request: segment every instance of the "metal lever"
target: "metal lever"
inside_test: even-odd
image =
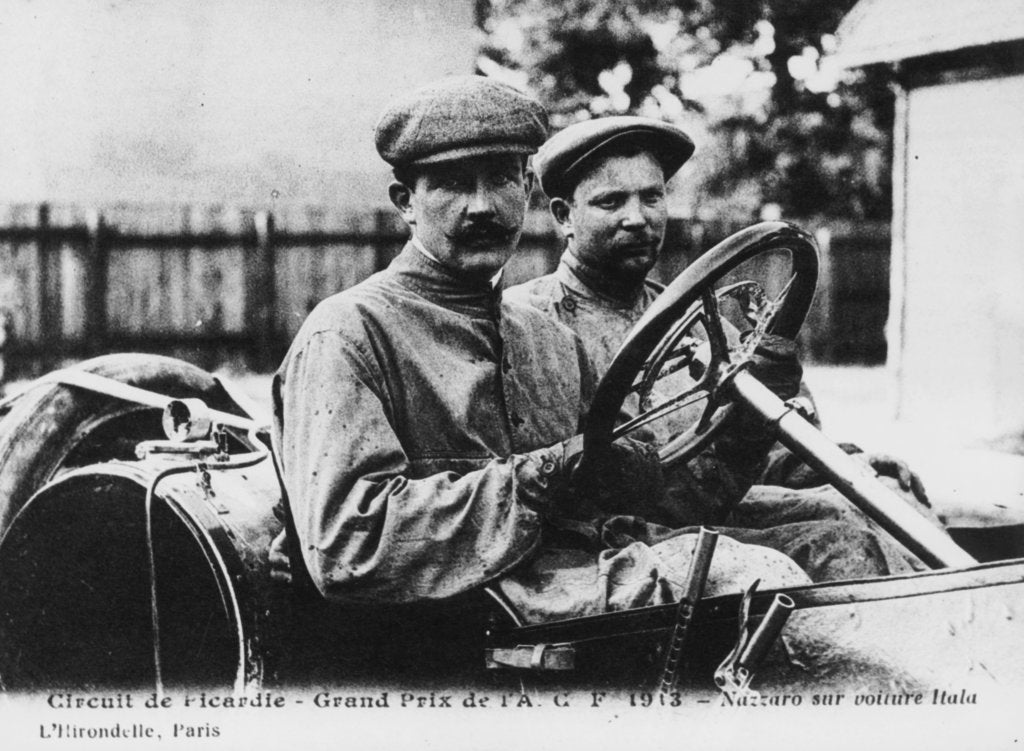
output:
[[[760,580],[755,580],[745,593],[740,605],[739,624],[739,637],[735,646],[715,672],[714,679],[716,686],[724,693],[756,699],[761,695],[749,687],[757,669],[780,634],[795,606],[793,600],[786,595],[776,594],[766,614],[755,631],[751,634],[749,609],[751,601]]]
[[[664,695],[674,690],[678,684],[681,653],[685,645],[696,604],[702,598],[705,585],[709,575],[711,562],[719,533],[701,526],[695,545],[693,554],[678,605],[676,621],[669,644],[659,686],[659,692]]]

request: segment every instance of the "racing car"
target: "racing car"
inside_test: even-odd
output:
[[[493,682],[649,687],[660,691],[721,690],[734,701],[750,700],[754,686],[782,691],[801,686],[878,689],[926,687],[943,701],[966,701],[966,686],[1019,684],[1024,672],[1019,643],[1024,604],[1024,558],[981,562],[909,506],[817,430],[793,404],[781,401],[748,371],[747,364],[765,332],[795,337],[810,306],[818,272],[814,240],[791,224],[767,221],[732,236],[696,260],[668,286],[625,341],[598,389],[587,421],[581,468],[611,442],[670,414],[692,409],[693,424],[659,449],[663,463],[686,462],[731,424],[729,414],[741,405],[774,426],[780,440],[931,569],[915,574],[758,591],[756,581],[744,592],[704,598],[701,591],[715,531],[703,531],[680,603],[545,623],[529,623],[492,588],[432,606],[359,608],[324,602],[274,579],[267,555],[281,527],[281,492],[266,417],[225,380],[180,360],[145,354],[108,354],[44,376],[0,403],[0,682],[7,691],[75,688],[228,686],[239,693],[274,685]],[[627,420],[622,417],[627,398],[640,406]],[[974,532],[974,553],[985,552],[985,537]],[[817,643],[799,639],[813,622]],[[739,339],[730,333],[738,324],[750,332]]]

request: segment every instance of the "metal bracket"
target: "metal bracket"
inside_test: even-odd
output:
[[[487,669],[518,669],[536,671],[570,671],[575,669],[576,649],[569,643],[548,644],[546,642],[532,645],[528,644],[505,648],[487,648],[485,654],[485,664]]]
[[[203,462],[196,462],[196,470],[199,475],[200,484],[203,491],[205,500],[216,510],[218,514],[226,514],[230,512],[229,509],[220,502],[216,500],[216,493],[212,487],[212,481],[208,465]]]

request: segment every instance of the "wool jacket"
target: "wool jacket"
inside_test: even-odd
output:
[[[408,245],[388,269],[320,303],[302,326],[274,380],[275,442],[304,563],[318,588],[328,597],[353,601],[400,603],[450,597],[498,577],[531,555],[539,543],[539,508],[547,499],[548,471],[558,460],[559,443],[578,433],[595,379],[578,339],[562,326],[529,307],[502,301],[488,283],[468,283]]]

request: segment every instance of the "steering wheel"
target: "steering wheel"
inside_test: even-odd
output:
[[[728,386],[736,373],[746,368],[760,340],[769,333],[794,339],[810,307],[817,279],[818,257],[814,240],[799,228],[784,222],[763,222],[731,235],[692,263],[662,292],[626,338],[598,387],[587,418],[581,463],[598,461],[612,441],[683,410],[700,414],[681,429],[673,425],[672,437],[658,449],[662,463],[689,460],[708,444],[726,422],[735,402]],[[788,265],[777,290],[768,291],[759,282],[734,278],[742,265],[788,256]],[[741,334],[723,315],[723,307],[739,308],[749,329]],[[689,379],[675,394],[663,395],[656,387],[688,375]],[[638,408],[627,410],[629,418],[620,422],[625,402],[635,393]]]

